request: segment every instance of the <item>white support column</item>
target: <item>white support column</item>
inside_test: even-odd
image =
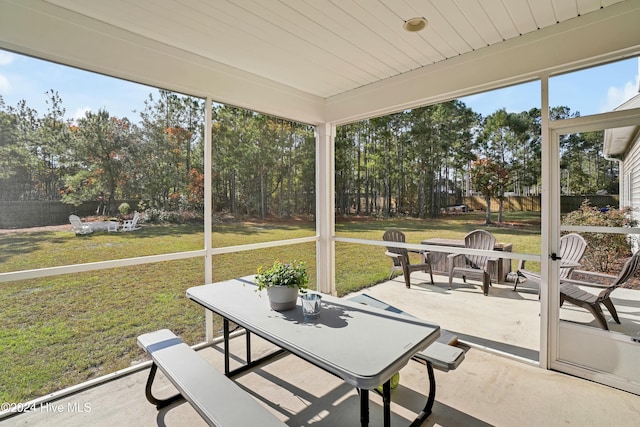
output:
[[[335,231],[335,124],[325,123],[316,127],[316,232],[319,237],[316,246],[316,278],[318,291],[336,296],[335,277],[335,243],[333,239]]]
[[[540,295],[541,312],[540,317],[540,343],[539,364],[541,368],[548,368],[554,347],[551,342],[555,334],[551,329],[557,327],[550,309],[553,298],[550,298],[549,290],[556,288],[548,285],[551,277],[549,258],[551,251],[550,244],[559,240],[557,235],[559,226],[554,219],[559,211],[559,180],[552,178],[557,176],[558,158],[559,153],[550,142],[548,86],[548,76],[542,76],[541,81],[541,164],[542,184],[541,207],[541,272]]]
[[[213,266],[211,250],[212,248],[212,210],[213,212],[212,190],[212,100],[208,96],[205,101],[204,145],[204,247],[206,252],[204,266],[204,272],[205,284],[213,282],[213,276],[212,272]],[[205,310],[205,338],[207,342],[212,342],[214,338],[213,323],[213,314],[210,310]]]

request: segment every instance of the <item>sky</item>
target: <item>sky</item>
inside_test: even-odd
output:
[[[152,92],[156,96],[157,90],[150,87],[100,75],[0,50],[0,93],[6,105],[15,106],[22,99],[42,117],[48,111],[46,91],[53,89],[59,93],[68,119],[83,118],[86,111],[96,112],[100,109],[106,109],[112,116],[126,117],[135,122],[139,117],[138,113],[144,109],[144,102]],[[640,62],[637,57],[628,60],[554,77],[549,80],[550,106],[569,106],[572,112],[579,112],[582,116],[609,111],[637,94],[639,86]],[[532,82],[461,98],[466,105],[485,117],[503,107],[509,112],[522,112],[534,107],[540,108],[539,82]]]
[[[549,103],[550,107],[559,106],[569,106],[572,112],[580,112],[581,116],[608,112],[639,93],[640,58],[635,58],[549,78]],[[509,112],[519,112],[528,110],[533,107],[540,108],[540,82],[536,81],[466,97],[459,99],[484,117],[503,107]]]
[[[0,50],[0,93],[6,105],[15,107],[21,99],[27,100],[27,106],[36,110],[39,116],[45,115],[48,109],[46,91],[53,89],[59,93],[67,118],[74,119],[84,117],[86,111],[96,112],[101,109],[106,109],[112,116],[128,118],[136,122],[140,115],[132,111],[141,112],[144,108],[144,102],[152,92],[156,99],[157,89],[151,87],[101,75],[37,59]]]

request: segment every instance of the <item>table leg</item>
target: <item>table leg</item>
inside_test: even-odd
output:
[[[435,376],[432,364],[429,362],[427,362],[427,368],[429,380],[429,394],[425,406],[421,412],[415,420],[411,423],[410,427],[417,427],[421,425],[427,418],[432,412],[432,410],[435,400],[436,387]]]
[[[224,363],[225,375],[228,375],[230,370],[229,338],[230,334],[229,329],[229,320],[223,317],[223,327],[224,349]]]
[[[360,389],[360,411],[361,427],[368,427],[369,423],[369,389]]]
[[[245,329],[246,341],[246,360],[248,365],[252,365],[251,346],[251,335],[250,331],[246,330]]]
[[[287,352],[283,349],[278,349],[270,353],[255,360],[252,359],[251,350],[251,333],[246,329],[246,364],[234,369],[233,372],[230,368],[230,320],[223,318],[224,357],[224,358],[224,363],[225,375],[231,378],[262,364],[270,360],[280,356]]]
[[[383,401],[384,427],[391,427],[391,410],[390,406],[391,402],[391,394],[390,396],[391,388],[391,382],[390,380],[383,383],[383,394],[382,392]]]

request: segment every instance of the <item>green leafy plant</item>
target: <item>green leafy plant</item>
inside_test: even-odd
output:
[[[257,276],[255,277],[255,281],[258,286],[258,290],[262,290],[274,286],[280,286],[293,287],[298,286],[300,292],[305,293],[308,287],[308,276],[305,263],[300,261],[294,261],[287,263],[276,260],[273,265],[267,268],[259,267]]]

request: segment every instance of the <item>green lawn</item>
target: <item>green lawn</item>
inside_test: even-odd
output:
[[[199,258],[190,259],[17,281],[0,284],[2,307],[0,314],[0,402],[26,401],[83,381],[118,370],[145,359],[145,355],[135,344],[136,335],[160,328],[170,328],[191,344],[204,341],[204,311],[184,297],[186,288],[204,283],[204,261]],[[4,272],[201,249],[203,245],[202,226],[182,225],[164,226],[146,225],[141,231],[130,233],[98,233],[78,238],[69,231],[34,232],[15,232],[0,234],[0,272]],[[473,213],[434,220],[401,219],[397,220],[337,219],[338,236],[380,240],[384,229],[394,227],[404,230],[408,241],[415,243],[431,237],[460,238],[475,228],[486,228],[496,235],[498,241],[513,243],[516,252],[539,253],[540,231],[535,215],[518,213],[507,215],[508,225],[484,227],[482,214]],[[380,247],[338,243],[336,247],[336,279],[339,296],[384,280],[388,277],[390,262]],[[271,264],[274,258],[306,261],[312,279],[310,287],[315,288],[315,243],[293,245],[214,256],[214,281],[256,273],[257,266]],[[315,224],[302,221],[271,223],[218,224],[214,226],[213,246],[220,247],[308,236],[315,234]]]

